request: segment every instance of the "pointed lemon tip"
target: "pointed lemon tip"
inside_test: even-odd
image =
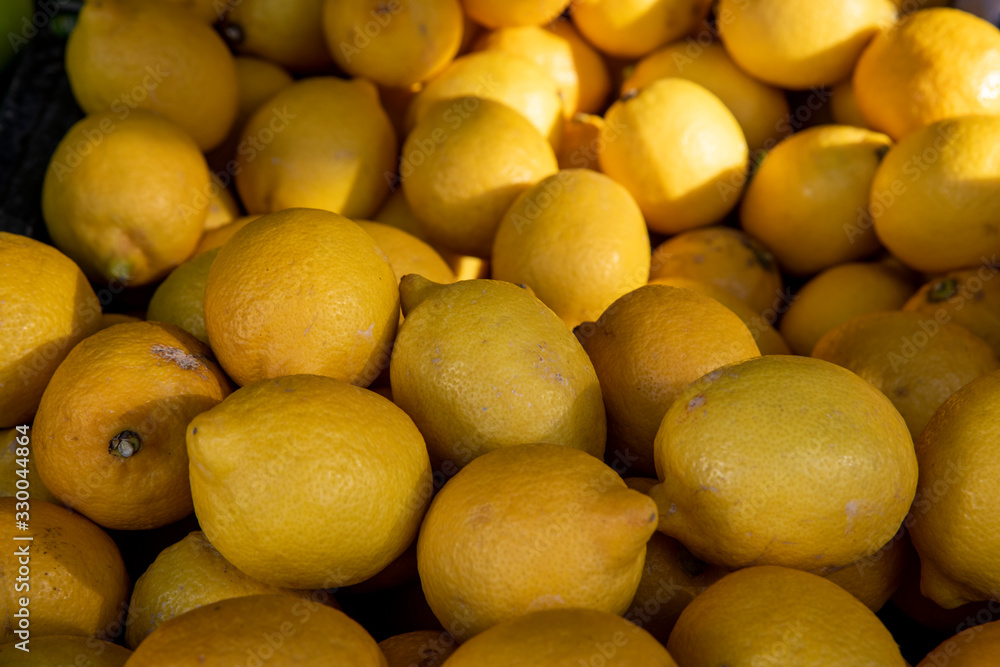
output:
[[[443,285],[427,279],[417,274],[406,274],[401,279],[399,284],[400,304],[403,316],[407,317],[411,311],[415,308],[430,295],[443,287]]]

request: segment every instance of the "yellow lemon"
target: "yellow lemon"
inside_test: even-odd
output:
[[[747,666],[765,664],[827,665],[831,667],[903,667],[907,665],[892,635],[873,612],[840,587],[813,574],[780,567],[760,565],[729,574],[695,599],[683,612],[667,644],[668,649],[684,667],[713,667],[717,665]]]
[[[852,80],[847,79],[835,85],[830,92],[830,111],[832,115],[833,122],[840,125],[848,125],[861,128],[871,128],[861,112],[857,102]]]
[[[600,53],[580,34],[571,21],[560,18],[547,25],[545,29],[568,43],[578,79],[578,99],[576,107],[577,112],[597,114],[606,108],[608,96],[611,90],[611,82],[607,63]]]
[[[379,647],[386,656],[388,663],[388,667],[410,667],[415,664],[421,667],[441,667],[454,651],[456,646],[455,640],[445,632],[429,630],[419,630],[393,636],[379,642]]]
[[[666,240],[654,250],[651,261],[650,280],[679,277],[692,279],[707,283],[744,302],[753,311],[763,314],[780,305],[784,292],[782,279],[773,255],[769,249],[758,240],[741,231],[727,227],[714,226],[684,232]]]
[[[18,491],[30,490],[30,499],[44,501],[58,505],[62,503],[44,486],[38,475],[35,461],[34,450],[31,446],[30,426],[0,430],[0,497],[16,497]],[[29,489],[18,489],[18,480],[26,480]],[[23,487],[25,482],[20,482]]]
[[[544,70],[556,84],[562,102],[564,115],[568,118],[581,111],[597,111],[607,96],[610,86],[609,76],[605,64],[598,54],[580,37],[571,24],[565,21],[558,21],[548,27],[528,26],[501,28],[483,34],[475,43],[474,49],[480,51],[499,51],[527,58]],[[581,92],[586,92],[586,98],[581,105]]]
[[[827,269],[808,281],[795,295],[780,322],[779,331],[795,354],[808,356],[824,334],[858,315],[900,309],[914,291],[909,281],[890,268],[878,263],[846,263]]]
[[[240,385],[267,378],[300,373],[316,373],[367,386],[377,377],[386,363],[399,318],[397,281],[386,256],[367,233],[351,221],[335,213],[310,209],[290,209],[260,217],[239,230],[220,250],[210,268],[205,287],[205,323],[211,347],[230,376]]]
[[[425,81],[440,72],[457,54],[463,34],[463,16],[459,0],[397,0],[390,2],[363,0],[326,0],[323,5],[323,29],[327,45],[337,64],[347,73],[368,78],[380,85],[403,88]]]
[[[240,213],[239,205],[231,191],[222,185],[219,175],[211,172],[210,176],[212,183],[210,188],[208,208],[203,229],[207,231],[224,226],[239,217]]]
[[[175,667],[205,664],[229,665],[262,663],[272,667],[300,667],[304,665],[321,665],[363,667],[387,667],[386,660],[375,641],[362,626],[340,611],[315,602],[281,594],[263,594],[231,598],[191,610],[164,623],[137,648],[128,663],[153,667]]]
[[[237,157],[244,127],[247,121],[269,98],[293,83],[291,75],[283,68],[273,62],[250,56],[236,56],[235,61],[238,86],[237,113],[232,128],[223,142],[206,155],[207,159],[214,172],[213,177],[223,189],[228,188],[237,172]],[[243,151],[248,150],[249,144],[243,144]],[[206,229],[212,229],[212,226],[206,223]],[[231,219],[237,217],[237,212]]]
[[[496,101],[465,96],[456,100],[444,100],[433,106],[411,132],[404,144],[400,166],[403,192],[412,211],[421,224],[428,241],[437,248],[479,257],[489,257],[496,230],[505,211],[520,193],[558,170],[556,158],[551,146],[525,118],[510,108]]]
[[[571,9],[573,21],[587,39],[603,52],[620,58],[638,58],[669,42],[685,36],[700,28],[708,29],[705,23],[711,4],[708,0],[582,0],[572,3]]]
[[[147,320],[165,322],[180,327],[204,343],[209,343],[205,323],[205,286],[210,268],[218,252],[218,247],[198,255],[182,264],[171,272],[155,291],[149,302],[147,313]]]
[[[888,136],[856,127],[839,125],[823,125],[801,131],[779,143],[760,164],[748,187],[740,208],[740,222],[746,232],[759,239],[773,252],[781,268],[795,275],[814,274],[833,265],[866,257],[879,249],[879,243],[869,222],[868,205],[870,187],[881,159],[888,152],[891,142]]]
[[[427,243],[427,235],[422,224],[417,218],[410,207],[402,188],[396,187],[382,207],[373,218],[375,222],[397,228]],[[489,268],[488,261],[482,258],[453,252],[439,248],[433,248],[443,258],[453,273],[456,280],[476,279],[489,277]]]
[[[563,117],[563,103],[556,82],[540,67],[527,58],[502,51],[483,51],[463,56],[452,62],[442,73],[426,84],[413,100],[408,111],[407,124],[411,130],[426,116],[434,116],[433,120],[439,122],[449,105],[453,110],[449,117],[444,119],[454,129],[455,122],[468,119],[469,111],[462,102],[468,96],[497,101],[514,110],[529,121],[556,149],[560,143]]]
[[[416,237],[398,228],[375,222],[358,220],[357,224],[372,237],[388,259],[398,282],[406,274],[415,273],[435,282],[450,283],[456,280],[455,274],[437,251]]]
[[[642,665],[648,667],[678,667],[676,663],[661,644],[641,628],[613,614],[587,609],[554,609],[535,612],[499,625],[463,644],[447,662],[453,667],[503,667],[516,664],[530,664],[539,667],[557,667],[594,664],[598,661],[607,667],[627,667]]]
[[[434,499],[423,522],[417,544],[417,560],[421,583],[432,610],[448,631],[461,641],[501,623],[534,611],[552,608],[584,608],[619,614],[626,610],[640,581],[647,542],[655,530],[656,507],[651,498],[629,488],[612,469],[590,454],[554,444],[527,444],[498,449],[479,457],[447,482]]]
[[[898,140],[920,128],[940,120],[970,114],[1000,115],[1000,84],[996,73],[1000,66],[1000,32],[990,23],[967,12],[948,8],[933,8],[913,13],[903,18],[895,28],[877,36],[858,61],[853,77],[854,90],[858,106],[872,128],[886,133]]]
[[[571,0],[510,0],[500,3],[489,0],[462,0],[463,7],[467,15],[477,23],[491,28],[511,26],[532,25],[541,25],[546,24],[556,19],[569,4]]]
[[[230,7],[222,27],[222,33],[238,53],[266,59],[296,72],[317,72],[329,69],[333,62],[325,40],[322,25],[322,15],[324,0],[225,0]]]
[[[636,199],[651,230],[665,234],[672,234],[717,222],[736,206],[746,180],[748,153],[747,143],[738,122],[721,100],[700,85],[683,79],[669,78],[656,81],[636,93],[627,95],[613,104],[605,115],[611,137],[598,157],[602,171],[625,186]]]
[[[890,0],[845,0],[834,3],[818,3],[807,0],[720,0],[716,13],[719,32],[726,49],[741,68],[757,79],[782,88],[803,89],[834,84],[848,77],[869,41],[881,31],[895,24],[896,8]]]
[[[607,412],[609,449],[631,465],[633,474],[654,475],[653,441],[664,415],[674,400],[691,382],[722,365],[745,360],[760,354],[749,330],[734,313],[709,297],[692,291],[661,285],[646,285],[626,294],[611,304],[596,322],[582,324],[575,332],[595,366]]]
[[[596,319],[618,297],[645,284],[649,272],[650,248],[646,225],[638,206],[626,189],[605,175],[589,170],[575,169],[560,172],[543,180],[519,196],[507,211],[498,228],[491,257],[493,278],[530,286],[536,295],[571,327],[583,321]]]
[[[108,534],[83,516],[68,509],[35,499],[30,500],[28,530],[17,530],[15,520],[23,520],[17,499],[0,497],[0,536],[8,546],[0,556],[0,627],[0,643],[28,640],[47,635],[77,635],[112,641],[122,628],[130,585],[128,575],[118,547]],[[17,590],[17,577],[23,577],[24,555],[30,560],[27,566],[30,590]],[[33,537],[31,542],[15,541],[13,537]]]
[[[253,220],[261,217],[261,213],[249,216],[242,216],[223,226],[206,232],[193,253],[192,258],[211,250],[219,248],[227,241],[240,229]]]
[[[66,69],[75,98],[85,112],[92,114],[109,111],[114,122],[122,122],[136,109],[145,109],[169,118],[193,138],[203,151],[220,144],[234,123],[237,107],[237,78],[233,58],[222,39],[211,27],[191,13],[179,11],[164,3],[138,3],[125,0],[103,0],[85,3],[66,46]]]
[[[747,326],[757,345],[761,355],[772,354],[790,354],[790,348],[768,319],[752,309],[743,301],[713,284],[689,278],[671,276],[651,280],[650,284],[664,285],[691,290],[700,293],[713,299],[732,311]]]
[[[599,457],[605,449],[606,423],[599,382],[592,363],[565,323],[534,296],[517,285],[500,281],[472,280],[441,286],[414,275],[408,275],[399,284],[405,318],[393,348],[389,370],[394,402],[409,414],[424,435],[432,460],[447,476],[487,451],[528,442],[548,442],[580,449]]]
[[[938,273],[975,266],[983,261],[984,256],[1000,252],[1000,191],[996,186],[996,175],[1000,169],[1000,115],[994,116],[970,116],[941,121],[916,130],[905,137],[889,151],[879,166],[871,186],[869,207],[875,231],[882,243],[897,257],[909,266],[924,272]]]
[[[939,406],[958,389],[980,376],[1000,368],[1000,362],[988,344],[959,325],[949,322],[943,323],[915,312],[891,311],[857,316],[828,332],[817,342],[810,356],[843,366],[869,381],[889,398],[906,421],[912,436],[916,439]]]
[[[348,81],[331,77],[312,77],[297,82],[277,93],[250,118],[244,129],[237,158],[236,186],[248,213],[267,213],[295,207],[319,208],[352,217],[365,218],[375,212],[387,195],[395,171],[397,143],[393,128],[379,102],[377,88],[361,78]]]
[[[1000,359],[1000,280],[994,281],[1000,268],[995,262],[995,254],[992,259],[983,258],[985,262],[977,268],[950,272],[923,285],[903,306],[904,310],[917,312],[925,317],[942,323],[953,322],[964,327],[988,343]]]
[[[920,467],[920,482],[910,534],[921,560],[921,592],[943,607],[954,608],[967,602],[992,599],[1000,587],[997,564],[1000,533],[993,518],[1000,503],[1000,495],[994,482],[997,465],[996,449],[1000,438],[1000,424],[997,407],[1000,396],[1000,371],[995,371],[971,382],[952,395],[935,413],[916,442],[916,452]]]
[[[206,162],[194,141],[172,122],[138,109],[122,120],[111,111],[88,116],[75,124],[61,141],[49,163],[42,188],[42,212],[53,242],[93,277],[137,287],[157,280],[191,255],[201,235],[207,215],[211,184]],[[163,176],[167,171],[175,176],[167,180]]]
[[[564,127],[563,139],[557,157],[559,169],[590,169],[594,171],[600,171],[598,160],[599,151],[604,147],[602,136],[606,128],[603,118],[594,115],[579,113],[566,120]]]
[[[0,329],[0,429],[28,424],[34,416],[44,390],[56,368],[76,344],[99,329],[101,314],[101,304],[79,267],[71,260],[53,247],[25,236],[0,231]]]
[[[723,366],[695,381],[679,394],[663,418],[654,443],[656,467],[662,484],[650,490],[660,509],[660,530],[684,543],[698,558],[732,569],[754,565],[779,565],[820,572],[847,565],[880,549],[896,532],[908,512],[916,488],[917,463],[907,425],[887,397],[854,373],[825,361],[803,357],[771,355]]]
[[[0,646],[0,663],[8,667],[35,667],[39,665],[61,666],[66,665],[85,665],[89,667],[123,667],[130,656],[132,652],[121,646],[97,638],[69,635],[44,635],[30,637],[30,651],[26,652],[17,647],[17,641]]]
[[[324,591],[316,591],[284,589],[254,580],[229,563],[208,541],[203,532],[194,530],[178,542],[164,549],[137,580],[131,596],[124,642],[133,650],[152,632],[165,622],[192,609],[230,598],[257,594],[284,593],[306,599],[329,600],[329,594]]]
[[[934,667],[944,663],[952,667],[989,667],[1000,651],[1000,620],[978,626],[965,628],[953,637],[945,641],[926,656],[916,667]]]
[[[294,588],[327,588],[358,583],[376,574],[403,552],[413,540],[431,495],[431,472],[423,437],[406,414],[391,402],[374,393],[331,378],[309,375],[294,375],[256,383],[235,391],[227,401],[193,419],[187,430],[192,494],[199,523],[209,541],[224,558],[252,578],[271,585]]]
[[[32,433],[39,477],[60,501],[104,527],[120,530],[140,530],[161,527],[189,516],[192,510],[184,430],[190,419],[220,402],[231,390],[229,381],[211,358],[208,348],[186,332],[172,325],[150,322],[114,325],[87,338],[74,348],[55,372],[43,395]]]
[[[682,40],[670,44],[648,55],[638,62],[621,86],[622,95],[633,89],[640,89],[659,79],[670,77],[684,78],[703,86],[723,102],[739,122],[751,150],[769,149],[791,131],[788,102],[783,92],[752,77],[738,67],[720,43],[702,44],[698,42]]]
[[[857,561],[852,564],[824,575],[827,580],[831,581],[850,593],[874,612],[879,611],[892,596],[902,583],[909,554],[913,550],[903,528],[878,551]]]

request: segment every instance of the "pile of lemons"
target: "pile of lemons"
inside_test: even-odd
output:
[[[1000,29],[974,14],[928,0],[86,0],[66,46],[66,74],[84,115],[51,155],[40,204],[53,245],[0,232],[0,531],[9,546],[0,557],[0,664],[11,665],[671,666],[908,665],[877,611],[888,603],[946,641],[919,665],[997,665],[1000,646]],[[123,558],[118,544],[184,525],[186,536],[141,563]],[[388,636],[346,601],[408,589],[380,612],[399,632]]]

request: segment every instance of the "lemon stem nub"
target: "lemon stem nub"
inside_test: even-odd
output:
[[[126,459],[138,452],[141,448],[141,437],[133,431],[125,430],[120,433],[110,440],[108,449],[109,453],[120,459]]]

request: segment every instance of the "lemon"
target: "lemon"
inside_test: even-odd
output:
[[[732,569],[754,565],[780,565],[821,572],[849,564],[880,549],[896,532],[907,513],[916,488],[917,463],[907,425],[887,397],[859,376],[828,362],[803,357],[772,355],[724,366],[696,380],[679,394],[663,418],[654,443],[655,462],[662,484],[650,490],[660,509],[660,530],[684,543],[698,558]]]
[[[978,626],[967,627],[953,637],[943,642],[923,659],[916,667],[934,667],[939,664],[947,664],[953,667],[983,667],[989,665],[1000,650],[1000,621],[995,621]]]
[[[306,599],[323,593],[304,590],[283,589],[256,581],[233,566],[211,545],[202,531],[194,531],[162,551],[136,582],[131,595],[124,643],[134,650],[152,632],[165,622],[192,609],[230,598],[257,594],[284,593]]]
[[[229,400],[193,419],[187,430],[192,491],[196,515],[207,538],[227,560],[249,576],[267,584],[292,588],[327,588],[358,583],[379,572],[411,544],[430,498],[431,473],[423,438],[411,420],[390,401],[374,393],[331,378],[297,374],[256,383],[235,391]]]
[[[291,75],[282,67],[272,62],[251,56],[236,56],[234,60],[236,67],[238,90],[236,119],[225,140],[206,155],[211,168],[218,173],[214,176],[223,188],[228,188],[233,180],[237,165],[236,161],[244,127],[247,121],[269,98],[293,83]],[[244,145],[244,152],[249,148]],[[238,213],[231,217],[238,218]],[[212,229],[208,224],[205,229]]]
[[[846,263],[827,269],[811,279],[798,291],[781,320],[779,330],[795,354],[809,356],[817,342],[829,331],[858,315],[900,309],[914,291],[909,281],[890,268],[878,263]]]
[[[207,164],[196,143],[175,124],[150,112],[135,110],[123,119],[112,111],[87,116],[71,127],[56,149],[47,168],[42,190],[42,214],[55,245],[67,253],[90,277],[137,286],[153,282],[189,257],[200,239],[207,215],[211,185]]]
[[[639,58],[667,43],[685,36],[700,28],[708,28],[705,23],[711,4],[708,0],[582,0],[572,3],[571,9],[573,21],[587,39],[603,52],[621,58]]]
[[[210,173],[212,184],[210,188],[208,209],[204,224],[204,230],[209,231],[226,225],[241,215],[239,205],[231,191],[223,185],[218,174]]]
[[[388,260],[369,235],[348,219],[331,212],[311,209],[289,209],[260,217],[241,228],[219,251],[209,270],[205,290],[205,323],[211,347],[228,374],[240,385],[271,377],[301,373],[326,375],[367,387],[385,367],[399,317],[397,281]]]
[[[281,594],[263,594],[232,598],[191,610],[164,623],[137,648],[129,662],[150,667],[176,667],[180,665],[211,664],[225,665],[262,663],[272,667],[293,667],[318,664],[357,667],[386,667],[387,663],[377,644],[362,626],[340,611],[315,602]]]
[[[997,265],[988,262],[975,269],[966,269],[947,273],[924,284],[903,306],[904,310],[917,312],[926,318],[943,322],[953,322],[962,326],[989,344],[1000,359],[1000,281],[994,281],[998,271]]]
[[[480,257],[489,257],[496,230],[505,211],[519,194],[559,169],[553,149],[531,124],[514,110],[496,101],[469,96],[455,100],[443,100],[429,110],[409,135],[403,147],[400,171],[404,196],[431,244],[440,249]]]
[[[398,282],[406,274],[415,273],[435,282],[450,283],[456,280],[455,274],[437,251],[416,237],[400,229],[385,224],[368,221],[357,221],[358,225],[372,237],[388,259]]]
[[[852,564],[824,575],[827,580],[831,581],[850,593],[874,612],[879,611],[893,595],[903,581],[905,570],[912,547],[902,527],[897,534],[878,551]]]
[[[920,128],[940,120],[971,114],[1000,115],[1000,86],[996,73],[1000,66],[1000,32],[988,22],[967,12],[946,8],[931,8],[905,16],[894,29],[876,37],[860,58],[853,76],[854,89],[858,107],[872,128],[886,133],[898,140]]]
[[[830,110],[834,124],[848,125],[856,127],[870,129],[870,125],[862,114],[857,102],[852,80],[847,79],[833,86],[830,95]]]
[[[407,125],[411,130],[426,116],[433,116],[433,121],[439,122],[443,119],[453,131],[475,109],[467,109],[462,99],[468,96],[498,101],[519,113],[527,120],[557,149],[560,142],[563,117],[563,103],[556,82],[544,70],[527,58],[505,52],[492,50],[469,54],[456,59],[441,73],[425,85],[413,100],[407,114]],[[444,111],[450,107],[451,113]]]
[[[683,612],[667,645],[668,649],[684,667],[706,667],[719,665],[752,666],[770,663],[778,664],[825,665],[840,667],[903,667],[907,664],[889,631],[874,613],[840,587],[812,574],[782,567],[760,566],[745,569],[726,576],[693,601]]]
[[[676,663],[662,646],[645,630],[613,614],[585,609],[554,609],[535,612],[499,625],[463,644],[447,662],[454,667],[503,667],[516,664],[530,664],[539,667],[564,667],[595,664],[597,658],[601,659],[600,664],[610,667],[627,667],[633,665],[643,665],[649,667],[676,667]]]
[[[211,250],[219,248],[227,241],[240,229],[253,220],[261,217],[261,213],[249,216],[241,216],[229,223],[213,230],[209,230],[203,235],[201,240],[196,248],[192,258]]]
[[[579,112],[600,110],[610,88],[610,78],[603,60],[582,38],[568,21],[558,21],[547,27],[527,26],[500,28],[483,34],[475,43],[474,49],[480,51],[500,51],[529,59],[546,72],[557,85],[558,94],[562,102],[564,115],[568,118]]]
[[[692,291],[661,285],[647,285],[630,292],[611,304],[596,322],[582,325],[575,331],[596,368],[608,416],[608,436],[610,447],[620,458],[632,463],[633,474],[654,475],[653,441],[664,415],[674,400],[689,383],[720,366],[758,356],[758,349],[749,330],[734,313],[709,297]]]
[[[208,344],[208,337],[205,325],[204,310],[205,286],[210,268],[218,252],[218,247],[200,254],[182,264],[171,272],[155,291],[149,302],[146,319],[177,325],[204,343]]]
[[[757,239],[739,230],[720,226],[713,226],[681,233],[665,241],[654,249],[651,261],[650,281],[676,277],[692,279],[709,284],[744,302],[751,310],[763,314],[779,305],[784,292],[782,279],[773,253]]]
[[[510,0],[500,3],[489,0],[462,0],[462,4],[466,13],[472,21],[491,28],[511,26],[547,24],[557,18],[570,3],[570,0]]]
[[[988,344],[959,325],[949,322],[942,322],[915,312],[890,311],[857,316],[825,334],[815,345],[811,356],[843,366],[869,381],[889,398],[906,421],[912,436],[916,439],[939,406],[958,389],[980,376],[1000,368],[1000,362]]]
[[[422,224],[417,218],[410,207],[402,188],[396,187],[374,218],[375,222],[394,227],[423,241],[427,242],[427,236]],[[484,278],[489,277],[489,270],[488,261],[482,258],[456,253],[438,248],[433,248],[443,258],[457,280]]]
[[[45,390],[33,425],[32,440],[39,477],[62,503],[104,527],[119,530],[143,530],[161,527],[181,520],[192,512],[185,441],[185,426],[196,415],[219,403],[232,390],[229,381],[211,358],[209,348],[178,327],[153,321],[114,325],[87,338],[77,345],[60,365]]]
[[[889,151],[880,165],[871,186],[869,207],[875,231],[882,243],[897,257],[909,266],[924,272],[939,273],[974,266],[983,262],[985,257],[1000,251],[1000,194],[991,182],[1000,167],[1000,115],[994,116],[969,116],[941,121],[916,130],[905,137]]]
[[[491,257],[493,278],[530,286],[536,295],[571,327],[583,321],[595,319],[617,298],[644,284],[649,273],[650,247],[646,225],[638,206],[626,189],[605,175],[589,170],[576,169],[562,171],[543,180],[519,196],[507,211],[498,228]]]
[[[810,275],[834,265],[866,257],[879,249],[879,243],[868,221],[869,190],[882,157],[888,152],[891,142],[888,136],[856,127],[837,125],[825,125],[801,131],[779,143],[761,163],[748,187],[740,209],[740,221],[744,230],[764,243],[774,254],[783,269],[795,275]]]
[[[445,68],[458,52],[463,32],[462,9],[458,0],[398,0],[394,2],[371,2],[367,0],[326,0],[323,5],[323,29],[327,45],[336,63],[348,74],[365,77],[380,85],[404,88],[431,78]]]
[[[30,499],[29,531],[16,530],[15,519],[23,522],[23,505],[13,497],[0,497],[0,536],[9,546],[0,556],[0,616],[4,621],[0,626],[0,644],[25,640],[14,633],[27,630],[29,642],[46,635],[76,635],[110,641],[120,629],[130,586],[129,576],[117,545],[106,532],[78,513],[42,500]],[[13,537],[33,537],[28,546],[29,591],[17,591],[18,568],[23,565],[23,544]],[[26,608],[29,621],[23,625],[16,614]],[[21,604],[24,597],[29,599],[28,604]]]
[[[417,543],[417,560],[421,584],[431,608],[448,632],[462,640],[529,612],[552,608],[582,608],[620,614],[626,610],[641,577],[647,541],[655,530],[656,508],[651,498],[630,489],[612,469],[588,453],[552,444],[526,444],[494,450],[473,461],[444,485],[427,511]]]
[[[651,280],[650,284],[664,285],[692,290],[714,299],[731,311],[747,326],[757,345],[761,355],[772,354],[790,354],[790,349],[780,334],[765,317],[751,309],[747,303],[711,283],[680,276],[670,276]]]
[[[896,8],[890,0],[846,0],[835,3],[818,3],[807,0],[720,0],[717,10],[718,29],[726,49],[741,68],[755,78],[780,88],[801,89],[835,84],[849,76],[862,52],[872,38],[895,23]]]
[[[440,286],[415,275],[405,276],[399,285],[405,318],[393,348],[389,372],[394,400],[415,422],[425,437],[432,461],[454,472],[476,457],[494,449],[530,442],[548,442],[584,450],[598,457],[604,452],[606,423],[599,382],[590,360],[567,326],[538,299],[520,287],[502,281],[471,280]]]
[[[379,642],[379,647],[386,656],[389,667],[410,667],[415,664],[421,667],[440,667],[449,656],[454,652],[456,645],[455,639],[443,631],[423,630],[417,630],[390,637]]]
[[[67,635],[44,635],[30,637],[30,651],[26,652],[17,647],[18,641],[0,645],[0,662],[7,667],[34,667],[39,664],[50,665],[65,665],[82,664],[91,667],[124,667],[132,652],[121,646],[102,640],[90,637]]]
[[[46,386],[58,366],[76,344],[99,329],[101,313],[101,303],[78,266],[58,250],[28,237],[0,231],[0,321],[4,322],[0,330],[0,429],[23,425],[33,418]]]
[[[563,137],[557,157],[560,169],[582,168],[600,171],[598,160],[599,151],[603,149],[605,143],[602,137],[607,127],[602,117],[590,114],[579,113],[566,120],[564,124]]]
[[[993,598],[1000,587],[997,564],[997,551],[1000,535],[993,520],[1000,500],[992,480],[996,471],[996,445],[998,438],[997,402],[1000,397],[1000,371],[994,371],[971,382],[952,395],[934,414],[915,444],[921,471],[910,534],[921,560],[921,591],[942,607],[953,608],[968,602]]]
[[[112,112],[110,118],[117,122],[124,122],[135,109],[145,109],[169,118],[193,138],[203,151],[220,144],[234,123],[237,107],[237,79],[233,58],[223,41],[211,27],[191,13],[174,9],[168,4],[152,2],[138,3],[127,0],[104,0],[85,4],[66,45],[66,71],[76,100],[86,113]]]
[[[366,218],[375,212],[385,198],[395,170],[397,143],[391,124],[379,102],[377,88],[361,78],[348,81],[331,77],[311,77],[297,82],[277,93],[250,118],[243,131],[237,157],[236,186],[248,213],[267,213],[295,207],[319,208],[354,218]]]
[[[683,79],[667,78],[655,82],[634,94],[627,95],[612,105],[605,116],[612,137],[599,155],[599,163],[602,171],[626,187],[637,201],[651,230],[665,234],[672,234],[717,222],[736,205],[746,180],[747,144],[738,121],[718,98],[700,85]]]
[[[21,479],[27,480],[32,500],[40,500],[59,505],[59,501],[44,485],[39,478],[35,464],[34,450],[30,446],[30,432],[12,428],[5,430],[0,430],[0,497],[17,497],[17,481]],[[25,468],[26,472],[18,473]]]
[[[633,89],[640,89],[659,79],[670,77],[684,78],[701,85],[715,95],[727,106],[739,123],[751,150],[769,149],[791,131],[788,103],[783,92],[752,77],[738,67],[720,43],[703,44],[682,40],[667,45],[640,60],[621,86],[622,95]]]
[[[325,40],[322,25],[322,15],[324,0],[226,0],[229,10],[222,27],[222,32],[238,53],[268,60],[296,72],[314,73],[329,69],[333,62]]]

